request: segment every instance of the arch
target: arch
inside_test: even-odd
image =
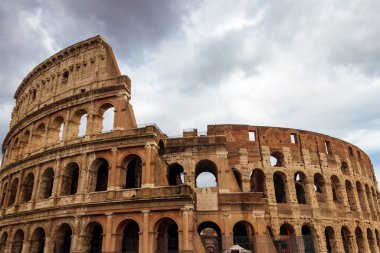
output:
[[[81,112],[82,114],[79,119],[78,132],[77,137],[82,137],[86,135],[87,133],[87,120],[88,116],[87,112],[83,111]]]
[[[342,161],[340,169],[341,169],[341,171],[344,175],[348,175],[350,174],[349,171],[349,167],[347,163],[348,162]]]
[[[371,212],[373,213],[375,212],[374,205],[372,198],[371,191],[368,185],[369,184],[365,184],[365,190],[368,204]]]
[[[47,168],[42,175],[40,185],[39,196],[38,200],[46,199],[52,196],[53,185],[54,181],[54,170],[51,168]]]
[[[8,184],[9,183],[5,182],[2,189],[1,198],[0,206],[2,207],[4,206],[5,198],[6,200],[6,195],[8,191]]]
[[[270,162],[272,167],[284,167],[284,156],[282,152],[278,151],[272,151],[270,157]]]
[[[69,135],[71,139],[73,139],[85,136],[87,132],[87,111],[84,109],[80,109],[76,111],[72,117],[70,123],[70,133]]]
[[[336,203],[343,203],[343,197],[342,192],[341,185],[340,181],[338,177],[334,175],[332,175],[330,179],[331,180],[331,184],[333,200]]]
[[[243,220],[236,223],[235,224],[233,228],[233,243],[234,245],[238,245],[243,248],[247,250],[254,251],[253,247],[254,237],[254,229],[252,225],[248,222]]]
[[[265,176],[264,172],[260,169],[254,169],[252,172],[250,179],[250,191],[253,192],[263,192],[264,196],[266,192],[265,180]]]
[[[296,194],[298,204],[306,204],[306,195],[305,191],[306,185],[306,177],[304,173],[299,171],[294,174],[294,179]]]
[[[33,190],[34,184],[34,175],[31,171],[26,177],[21,187],[21,190],[20,203],[24,203],[30,201],[32,197]]]
[[[284,245],[286,249],[285,253],[286,252],[296,252],[297,247],[295,233],[293,226],[287,223],[284,223],[284,224],[280,226],[280,240],[284,242],[284,243],[281,244]]]
[[[358,181],[356,182],[356,186],[359,202],[361,209],[363,212],[368,211],[367,208],[365,201],[365,198],[364,191],[360,182]]]
[[[238,186],[240,190],[241,193],[243,191],[242,186],[242,177],[240,172],[236,169],[232,169],[233,171],[234,176]]]
[[[215,223],[211,221],[205,221],[198,225],[197,229],[199,236],[200,234],[201,239],[206,251],[209,252],[222,252],[222,245],[223,247],[222,240],[222,235],[220,227]],[[209,248],[213,249],[213,251],[208,251]]]
[[[93,221],[88,224],[87,225],[84,230],[84,236],[86,237],[85,244],[85,252],[97,253],[101,253],[102,251],[103,234],[103,230],[102,225],[97,222]]]
[[[301,231],[303,239],[303,244],[305,251],[306,252],[311,253],[315,253],[316,251],[314,241],[314,237],[312,231],[313,227],[312,229],[309,225],[303,225],[301,229]]]
[[[78,189],[79,173],[79,168],[78,164],[74,162],[69,162],[71,163],[67,164],[61,176],[61,195],[72,195],[76,194]]]
[[[376,244],[375,239],[373,235],[372,230],[369,228],[367,228],[367,239],[370,251],[373,252],[377,252],[376,247],[377,247]]]
[[[108,103],[106,103],[99,107],[99,113],[102,117],[101,132],[105,132],[112,131],[114,128],[115,108],[112,104]]]
[[[5,252],[5,250],[7,246],[8,237],[8,233],[7,232],[3,232],[1,237],[0,240],[0,251],[1,253]]]
[[[50,130],[50,136],[49,140],[50,144],[56,144],[61,142],[63,137],[64,123],[64,118],[61,116],[57,116],[59,117],[56,117],[51,125]]]
[[[344,253],[350,253],[351,251],[351,244],[350,239],[351,235],[350,231],[346,226],[342,226],[341,231],[341,236],[344,248]]]
[[[355,235],[357,247],[358,253],[363,253],[367,252],[365,250],[365,246],[364,237],[361,229],[359,228],[361,227],[357,227],[355,230]]]
[[[379,229],[375,229],[376,242],[378,249],[379,251],[380,249],[380,234],[378,230]]]
[[[66,223],[64,223],[60,225],[57,230],[54,239],[55,244],[54,247],[54,252],[57,253],[70,253],[71,251],[71,238],[73,234],[73,231],[70,225]]]
[[[326,198],[325,194],[326,192],[325,185],[325,181],[323,177],[320,173],[316,173],[314,176],[314,190],[316,194],[317,200],[320,203],[326,202]]]
[[[347,196],[350,207],[351,210],[355,211],[356,209],[356,203],[354,194],[352,185],[350,181],[348,180],[346,180],[345,183]]]
[[[32,235],[30,245],[30,253],[44,253],[45,241],[45,232],[43,228],[41,227],[39,227],[35,229]]]
[[[178,233],[178,226],[176,222],[172,219],[168,218],[163,218],[159,220],[158,220],[156,224],[155,224],[157,235],[157,237],[155,247],[155,252],[166,253],[172,253],[179,252]]]
[[[14,141],[12,146],[13,154],[11,156],[12,160],[13,159],[19,156],[20,154],[19,149],[18,151],[19,145],[19,137],[16,137]]]
[[[168,180],[169,185],[173,186],[176,185],[180,185],[184,183],[184,171],[183,167],[179,164],[178,163],[174,163],[169,165],[167,170]]]
[[[119,240],[121,241],[116,243],[118,244],[116,245],[120,245],[121,253],[138,253],[139,251],[139,238],[140,228],[137,222],[131,219],[126,219],[119,224],[117,230],[117,234],[121,234],[122,236]]]
[[[337,247],[337,242],[335,237],[335,233],[334,229],[330,226],[327,226],[325,229],[325,233],[324,231],[325,237],[326,247],[327,253],[336,253],[338,252]]]
[[[45,146],[44,139],[46,131],[46,127],[44,123],[40,123],[33,133],[33,147],[35,147],[34,151],[35,150],[39,150],[38,149]]]
[[[15,202],[18,188],[19,183],[19,179],[17,178],[15,178],[12,182],[9,195],[8,203],[8,207],[12,206]]]
[[[164,141],[162,140],[160,140],[158,144],[158,153],[161,157],[165,152],[165,148]]]
[[[138,155],[132,154],[133,155],[129,155],[123,159],[122,163],[122,167],[125,168],[125,181],[123,187],[124,189],[139,188],[141,187],[142,173],[142,161],[140,157]]]
[[[13,238],[12,247],[11,252],[14,253],[21,253],[23,248],[24,234],[24,233],[20,228],[15,234]]]
[[[30,131],[28,130],[26,130],[22,136],[20,140],[19,146],[19,150],[20,154],[24,155],[25,154],[27,153],[29,145],[30,137]]]
[[[276,202],[279,203],[287,203],[286,188],[286,176],[284,173],[280,172],[275,172],[273,175],[273,180],[275,191]]]
[[[217,174],[218,176],[218,171],[217,167],[213,161],[204,159],[198,162],[196,166],[195,173],[196,187],[214,187],[218,186],[218,179]]]
[[[107,189],[108,184],[108,180],[109,164],[107,160],[103,158],[96,158],[92,163],[90,167],[89,174],[89,190],[90,192],[97,191],[106,191]]]

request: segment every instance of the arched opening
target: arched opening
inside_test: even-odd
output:
[[[326,193],[325,188],[325,183],[324,179],[322,175],[318,173],[317,172],[314,176],[314,190],[316,194],[317,200],[319,203],[323,203],[327,201],[326,200],[325,193]]]
[[[62,141],[63,136],[64,122],[64,118],[60,116],[58,116],[53,122],[49,130],[50,134],[50,141],[49,139],[50,144],[56,144]]]
[[[355,198],[353,190],[353,188],[350,181],[346,180],[345,182],[346,190],[347,195],[349,204],[350,205],[350,209],[354,211],[356,210],[356,205]]]
[[[367,228],[367,239],[369,246],[370,252],[377,252],[376,247],[377,247],[376,244],[375,239],[372,232],[370,228]]]
[[[297,200],[298,204],[306,204],[306,196],[305,192],[306,182],[306,177],[304,173],[300,172],[296,172],[294,176],[295,187]]]
[[[281,225],[280,230],[280,241],[282,241],[281,246],[281,252],[297,252],[297,247],[294,229],[291,225],[286,223],[286,224]]]
[[[233,230],[233,243],[234,245],[238,245],[243,248],[245,249],[253,252],[254,231],[253,226],[249,223],[245,221],[239,221],[234,225]]]
[[[124,168],[126,168],[125,175],[125,180],[124,189],[140,188],[141,186],[142,172],[142,161],[140,157],[136,155],[130,155],[125,158],[122,163]]]
[[[1,204],[0,206],[3,207],[5,200],[8,189],[8,183],[5,183],[3,186],[3,188],[1,194]]]
[[[358,180],[356,183],[357,192],[359,200],[359,203],[362,211],[364,212],[368,211],[365,203],[365,197],[363,189],[361,184]]]
[[[175,253],[179,252],[178,235],[178,227],[176,223],[176,222],[171,219],[167,218],[163,218],[156,224],[159,224],[157,229],[156,250],[155,252],[164,253]]]
[[[160,140],[158,144],[158,153],[161,157],[165,152],[165,148],[163,140]]]
[[[375,230],[376,242],[378,249],[379,251],[380,249],[380,235],[378,230],[376,228]]]
[[[87,127],[87,111],[83,109],[79,109],[81,110],[76,111],[72,117],[70,123],[69,122],[70,135],[69,133],[70,139],[73,139],[85,136],[86,135]]]
[[[39,227],[40,228],[35,229],[32,235],[32,238],[30,246],[30,252],[33,253],[44,253],[45,241],[45,232],[43,228]]]
[[[45,146],[44,139],[45,134],[46,130],[45,124],[41,123],[36,129],[33,133],[33,147],[35,147],[34,151],[35,150],[39,150],[38,149]]]
[[[83,113],[85,114],[81,115],[79,122],[78,135],[76,136],[81,137],[82,137],[86,135],[87,129],[87,120],[88,116],[87,113]]]
[[[343,203],[343,199],[341,187],[340,181],[337,176],[333,175],[330,179],[331,179],[331,184],[333,200],[336,203]]]
[[[213,222],[209,221],[207,221],[202,223],[198,226],[197,230],[200,236],[205,249],[207,253],[221,253],[223,244],[222,243],[222,238],[221,231],[218,225]]]
[[[42,175],[41,179],[39,196],[38,200],[46,199],[52,196],[53,185],[54,179],[54,170],[51,168],[47,168]]]
[[[112,131],[114,128],[114,122],[115,108],[110,104],[105,104],[101,106],[99,112],[102,117],[103,117],[102,124],[101,132],[105,132]]]
[[[364,237],[362,231],[358,226],[355,230],[355,234],[356,240],[357,245],[358,253],[363,253],[367,252],[365,250]]]
[[[237,169],[233,169],[233,173],[238,186],[241,193],[243,191],[242,186],[242,178],[241,174]]]
[[[334,229],[330,226],[329,226],[325,228],[325,237],[326,247],[327,253],[336,253],[337,251],[337,241],[336,243],[335,233]]]
[[[86,228],[86,233],[88,237],[88,239],[86,240],[88,244],[88,248],[90,253],[101,253],[102,251],[103,232],[103,228],[102,227],[99,223],[95,222],[92,222],[88,224]]]
[[[122,253],[138,253],[139,251],[139,229],[140,231],[138,224],[134,221],[132,220],[128,220],[123,230],[122,245]]]
[[[184,171],[183,167],[179,164],[178,163],[174,163],[174,164],[169,165],[167,170],[168,180],[169,185],[173,186],[176,185],[180,185],[184,183]]]
[[[89,184],[90,189],[89,190],[90,192],[97,191],[105,191],[107,190],[108,180],[108,175],[109,165],[108,161],[102,158],[96,158],[92,163],[90,167]]]
[[[0,242],[0,252],[3,253],[4,253],[7,245],[6,246],[8,239],[8,233],[6,232],[4,232],[1,237]]]
[[[218,180],[217,175],[218,171],[216,166],[215,163],[209,160],[202,160],[196,165],[195,174],[196,183],[196,187],[214,187],[218,186]]]
[[[341,230],[341,236],[344,248],[344,253],[349,253],[351,252],[350,248],[351,248],[350,244],[351,246],[350,237],[351,237],[349,229],[347,227],[343,226]]]
[[[284,167],[284,158],[283,154],[279,151],[273,151],[275,152],[271,152],[270,161],[272,167]]]
[[[28,130],[26,131],[25,131],[20,140],[19,149],[20,154],[24,155],[25,154],[27,153],[29,145],[30,136],[30,132]]]
[[[281,172],[275,172],[273,176],[273,180],[274,184],[276,201],[278,203],[287,203],[286,188],[285,190],[286,184],[285,186],[286,179],[286,175]]]
[[[15,202],[18,188],[19,183],[19,179],[17,178],[15,178],[12,183],[11,185],[9,197],[8,202],[8,207],[12,206]]]
[[[262,170],[258,169],[254,169],[252,172],[250,179],[250,191],[253,192],[263,192],[264,196],[266,191],[265,188],[265,175]]]
[[[374,205],[373,201],[371,195],[372,197],[371,192],[369,187],[366,183],[365,185],[365,189],[366,193],[367,201],[369,205],[370,210],[373,214],[375,212]]]
[[[345,175],[349,175],[349,168],[347,162],[343,161],[341,164],[341,172]]]
[[[70,226],[66,222],[59,227],[59,228],[54,239],[55,243],[54,251],[52,252],[59,253],[70,253],[71,251],[71,246],[72,230]]]
[[[306,252],[311,253],[315,253],[314,239],[313,236],[312,232],[309,226],[308,225],[304,225],[301,230],[303,239],[303,243],[305,251]]]
[[[79,177],[79,165],[73,162],[68,164],[65,168],[61,178],[62,178],[61,195],[73,195],[77,193]]]
[[[373,187],[371,187],[372,198],[374,206],[374,208],[375,212],[379,212],[379,205],[376,195],[376,193]]]
[[[34,175],[33,173],[29,173],[24,180],[21,190],[20,203],[24,203],[30,201],[32,197],[33,190],[34,184]]]
[[[23,248],[24,234],[25,233],[21,230],[18,230],[15,234],[13,240],[11,252],[14,253],[21,253]]]
[[[14,141],[13,143],[12,150],[13,151],[11,157],[13,159],[14,159],[20,155],[19,148],[19,138],[17,137]]]

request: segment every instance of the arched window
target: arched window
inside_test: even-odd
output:
[[[305,252],[312,253],[314,253],[315,252],[314,239],[312,232],[309,226],[308,225],[304,225],[301,230],[303,239],[303,241]]]
[[[375,212],[374,205],[372,198],[371,192],[369,187],[366,183],[365,185],[365,188],[367,200],[369,205],[370,210],[373,214]]]
[[[124,168],[126,168],[125,175],[125,181],[124,188],[127,189],[136,188],[140,188],[141,186],[142,172],[142,161],[140,157],[136,155],[129,155],[124,159],[122,163]]]
[[[265,189],[265,176],[262,170],[258,169],[254,169],[252,172],[250,179],[250,191],[253,192],[263,192],[265,195],[266,190]]]
[[[103,117],[102,124],[101,132],[105,132],[112,131],[114,128],[114,120],[115,108],[110,104],[105,104],[101,106],[99,112],[102,117]]]
[[[30,133],[27,129],[27,131],[25,131],[20,141],[19,148],[20,146],[19,152],[20,150],[20,154],[24,155],[25,154],[28,152],[29,142],[30,137]]]
[[[51,168],[47,168],[42,175],[41,180],[40,187],[39,198],[37,199],[43,200],[41,199],[46,199],[52,196],[53,185],[54,179],[54,170]]]
[[[364,237],[362,231],[358,226],[355,230],[355,235],[356,239],[357,249],[358,251],[356,252],[362,253],[366,252],[365,247]]]
[[[9,207],[15,203],[18,187],[19,183],[19,179],[17,178],[15,178],[12,183],[11,185],[9,198],[8,201],[8,207]]]
[[[331,184],[333,200],[336,203],[343,203],[343,199],[341,185],[339,180],[337,176],[333,175],[332,177],[331,175]]]
[[[343,161],[341,164],[341,172],[346,175],[349,175],[349,168],[347,162]]]
[[[173,186],[176,185],[180,185],[184,183],[184,171],[183,167],[179,164],[178,163],[174,163],[174,164],[169,165],[167,170],[168,180],[169,185]]]
[[[178,233],[178,227],[176,223],[176,222],[171,219],[167,218],[164,218],[160,220],[156,223],[157,231],[156,251],[154,252],[179,252]]]
[[[233,243],[234,245],[238,245],[243,248],[252,252],[253,252],[254,231],[253,226],[249,223],[245,221],[239,221],[234,225],[233,230]]]
[[[15,234],[13,238],[13,240],[11,252],[14,253],[21,253],[23,248],[24,234],[25,233],[21,230],[18,230]]]
[[[281,245],[283,245],[287,248],[283,249],[287,251],[284,252],[297,252],[297,246],[294,229],[290,224],[282,224],[280,228],[280,240],[286,242]]]
[[[325,194],[326,192],[325,187],[325,183],[324,179],[322,175],[318,173],[317,172],[314,176],[314,190],[316,194],[317,200],[320,203],[322,203],[326,201],[326,197]]]
[[[90,169],[89,182],[89,190],[90,192],[95,191],[105,191],[107,190],[108,182],[108,175],[109,165],[108,161],[102,158],[98,158],[91,164]]]
[[[50,141],[49,139],[50,144],[56,144],[62,141],[63,136],[64,124],[64,118],[61,116],[57,116],[59,117],[55,118],[51,126],[50,131]]]
[[[88,242],[88,248],[90,253],[101,253],[102,251],[103,232],[103,228],[102,227],[99,223],[95,222],[91,222],[91,223],[87,225],[86,229],[86,233],[88,237],[87,244]]]
[[[202,223],[198,226],[197,230],[201,238],[202,242],[204,242],[205,251],[208,252],[222,252],[222,246],[223,248],[222,240],[222,236],[221,231],[218,225],[213,222],[209,221],[207,221]]]
[[[358,180],[356,183],[357,192],[358,196],[361,209],[363,212],[368,211],[365,203],[365,198],[364,191],[360,182]]]
[[[274,184],[276,201],[278,203],[285,203],[287,202],[286,189],[286,183],[285,185],[286,179],[286,175],[281,172],[275,172],[273,176],[273,180]]]
[[[36,129],[33,134],[33,145],[31,146],[35,147],[35,150],[41,149],[40,148],[45,146],[44,140],[46,129],[45,124],[41,123]]]
[[[284,158],[283,154],[279,151],[273,151],[275,152],[271,152],[270,161],[272,167],[283,167],[284,165]]]
[[[45,242],[45,232],[43,228],[40,227],[36,229],[35,230],[32,235],[31,246],[30,244],[31,253],[42,253],[44,252]]]
[[[0,252],[5,252],[6,247],[7,245],[6,246],[8,239],[8,233],[6,232],[4,232],[1,237],[0,242]]]
[[[346,180],[345,182],[346,190],[347,195],[349,204],[350,205],[350,209],[354,211],[356,210],[356,205],[355,198],[352,185],[350,181]]]
[[[8,189],[8,183],[4,183],[1,194],[1,198],[0,207],[3,207],[5,200]]]
[[[341,233],[342,240],[344,248],[344,253],[349,253],[351,252],[350,247],[351,249],[351,244],[350,240],[351,236],[350,232],[348,228],[344,226],[342,226]]]
[[[241,193],[243,191],[242,186],[242,178],[241,174],[237,169],[233,169],[233,173],[238,186]]]
[[[367,228],[367,239],[369,246],[370,251],[373,252],[378,252],[378,249],[376,244],[375,239],[372,232],[370,228]]]
[[[67,253],[71,252],[71,244],[72,230],[70,226],[66,223],[60,225],[56,234],[55,239],[56,245],[55,250],[56,248],[56,253]]]
[[[79,173],[79,166],[75,163],[73,162],[68,164],[65,168],[61,178],[62,178],[61,195],[72,195],[76,194],[78,189]]]
[[[22,185],[20,200],[20,203],[24,203],[30,201],[32,197],[32,195],[34,184],[34,175],[33,173],[29,173],[24,180],[23,184]]]
[[[337,242],[335,237],[335,233],[334,229],[330,226],[329,226],[325,228],[325,237],[326,247],[327,253],[330,253],[337,252]]]
[[[131,220],[122,223],[126,224],[123,230],[122,245],[121,244],[122,253],[138,253],[139,251],[139,230],[140,230],[138,225],[135,221]]]
[[[72,119],[70,122],[70,129],[71,135],[70,133],[71,139],[73,139],[85,136],[87,132],[87,111],[83,109],[79,109],[81,110],[76,111],[72,118]]]
[[[196,165],[195,174],[196,183],[196,187],[214,187],[218,186],[217,169],[215,163],[209,160],[202,160]]]
[[[306,196],[305,192],[306,182],[306,177],[304,173],[300,172],[296,172],[294,176],[295,187],[296,191],[297,200],[298,204],[306,204]]]

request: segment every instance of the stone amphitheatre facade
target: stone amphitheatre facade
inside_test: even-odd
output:
[[[168,137],[155,124],[138,127],[131,104],[131,80],[126,76],[121,75],[111,48],[101,37],[97,36],[68,47],[41,63],[28,74],[15,93],[16,105],[13,111],[9,131],[2,145],[3,159],[0,172],[0,252],[64,253],[69,252],[190,253],[221,252],[379,252],[380,197],[373,167],[369,158],[361,149],[347,142],[325,135],[303,130],[245,125],[209,125],[206,134],[198,134],[195,129],[184,131],[182,137]],[[107,132],[103,123],[106,114],[113,116],[113,128]],[[239,244],[245,251],[232,248]]]

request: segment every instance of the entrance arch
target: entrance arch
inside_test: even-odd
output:
[[[71,226],[66,223],[64,223],[60,225],[56,233],[55,237],[55,241],[54,250],[53,252],[58,253],[70,253],[71,251],[71,244],[72,230]]]
[[[157,222],[155,226],[157,235],[156,240],[155,252],[160,253],[178,253],[179,251],[178,231],[178,227],[175,221],[169,218],[162,218]]]
[[[222,238],[221,231],[218,225],[213,222],[209,221],[207,221],[200,224],[197,229],[200,236],[203,244],[207,253],[222,253]]]
[[[253,226],[248,222],[246,221],[239,221],[234,225],[233,230],[233,243],[234,245],[238,245],[247,250],[249,250],[253,252],[254,230]]]
[[[121,250],[122,253],[138,253],[139,251],[139,235],[140,231],[139,226],[135,221],[131,220],[127,220],[121,224],[125,227],[122,231]]]
[[[325,230],[324,235],[325,233],[326,247],[327,253],[336,253],[337,251],[337,244],[335,236],[335,232],[333,228],[330,226],[326,227]]]
[[[36,229],[35,229],[32,235],[30,248],[30,252],[33,253],[44,253],[45,241],[45,232],[43,228],[39,227]]]

